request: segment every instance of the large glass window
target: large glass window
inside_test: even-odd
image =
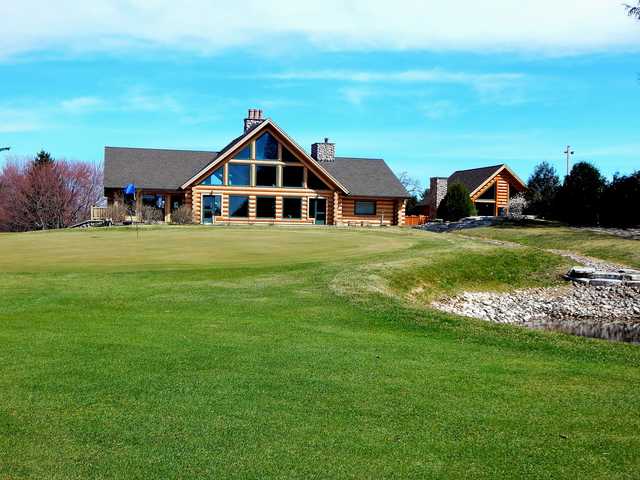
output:
[[[370,215],[376,215],[376,202],[372,201],[356,200],[355,205],[354,211],[355,215],[361,215],[365,216]]]
[[[285,162],[296,163],[300,163],[298,158],[293,155],[288,149],[283,146],[282,149],[282,160]]]
[[[249,196],[240,196],[230,195],[229,198],[229,213],[230,217],[248,217],[249,207]]]
[[[284,219],[298,219],[302,218],[302,199],[298,197],[283,197],[283,213],[282,215]]]
[[[496,196],[496,183],[494,183],[494,184],[478,197],[478,199],[487,200],[495,200]]]
[[[311,189],[320,190],[329,190],[329,188],[319,177],[309,170],[307,172],[307,187]]]
[[[255,145],[256,150],[255,155],[256,160],[278,160],[278,142],[271,134],[267,132],[262,135],[256,140]]]
[[[243,160],[247,160],[251,158],[251,144],[249,144],[242,150],[236,154],[233,158]]]
[[[256,186],[264,186],[275,187],[277,183],[277,166],[256,165]]]
[[[221,216],[221,195],[204,195],[202,198],[202,223],[207,224],[212,224],[214,220],[214,216]]]
[[[282,187],[303,187],[303,182],[304,168],[295,166],[282,166]]]
[[[203,180],[201,184],[204,185],[216,185],[216,186],[224,184],[224,167],[222,166],[217,169],[208,177]]]
[[[276,197],[256,197],[256,218],[275,218],[276,204]]]
[[[251,184],[250,171],[250,165],[242,164],[228,164],[228,184],[236,186],[247,186]]]

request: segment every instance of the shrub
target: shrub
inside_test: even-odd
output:
[[[603,225],[613,227],[629,227],[640,226],[640,191],[640,171],[637,171],[628,176],[623,176],[615,175],[612,182],[608,185],[604,192],[602,199],[602,203],[601,220]]]
[[[171,216],[171,222],[175,224],[193,224],[193,213],[192,209],[184,205],[183,205],[178,208],[172,211]]]
[[[572,225],[597,225],[599,221],[602,196],[606,186],[606,181],[597,168],[586,162],[580,162],[574,165],[570,173],[565,179],[556,201],[563,220]]]
[[[524,193],[518,193],[509,199],[509,216],[517,218],[522,218],[527,207],[528,202],[527,201]]]
[[[146,223],[155,223],[160,222],[164,220],[164,216],[160,210],[152,206],[147,205],[143,205],[138,212],[137,216],[139,222]]]
[[[466,187],[459,183],[454,183],[449,186],[446,194],[438,207],[437,213],[437,217],[449,221],[456,221],[462,218],[476,215],[476,210],[471,199],[468,191]]]
[[[114,223],[123,223],[128,215],[127,207],[121,202],[115,203],[107,206],[105,214],[106,218],[111,220]]]

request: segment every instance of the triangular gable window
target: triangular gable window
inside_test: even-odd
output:
[[[293,163],[300,163],[300,160],[295,156],[286,148],[283,145],[282,150],[282,159],[284,162]]]
[[[245,148],[232,157],[236,159],[247,160],[251,158],[251,144],[248,144]]]
[[[256,160],[278,160],[278,143],[276,139],[269,133],[267,132],[262,135],[258,137],[255,143],[256,153]]]
[[[201,183],[201,185],[213,186],[222,185],[224,184],[224,167],[220,167],[214,171],[210,176],[204,179]]]
[[[496,183],[494,182],[492,186],[487,189],[484,193],[477,198],[480,200],[495,200],[496,196]]]
[[[307,187],[311,189],[318,190],[331,190],[319,177],[309,170],[308,169],[307,178]]]

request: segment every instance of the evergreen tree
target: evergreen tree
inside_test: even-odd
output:
[[[36,166],[51,165],[55,162],[54,161],[53,157],[47,152],[43,150],[39,151],[41,152],[38,152],[34,160],[34,165]]]
[[[438,207],[437,213],[437,217],[449,221],[456,221],[462,218],[476,215],[476,208],[471,200],[469,192],[465,186],[460,183],[452,183],[448,188],[445,196]]]
[[[598,225],[600,216],[602,196],[606,186],[606,181],[597,168],[586,162],[580,162],[574,165],[569,175],[565,178],[564,183],[557,198],[557,204],[563,220],[572,225]]]
[[[525,197],[527,204],[527,213],[547,219],[551,219],[557,217],[557,213],[555,210],[555,203],[556,197],[561,186],[560,180],[554,167],[547,162],[542,162],[536,166],[528,181]]]
[[[640,226],[640,171],[637,171],[628,176],[614,175],[613,181],[608,185],[603,195],[602,204],[601,220],[604,225],[614,227],[631,227]]]

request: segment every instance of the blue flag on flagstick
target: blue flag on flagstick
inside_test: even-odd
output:
[[[135,195],[136,189],[135,184],[131,183],[130,182],[124,189],[125,196],[126,195]]]

